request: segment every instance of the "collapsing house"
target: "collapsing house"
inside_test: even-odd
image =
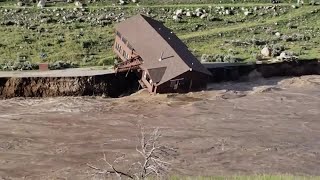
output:
[[[197,59],[188,49],[186,45],[169,29],[165,27],[162,23],[144,15],[139,14],[128,19],[120,23],[116,26],[116,32],[115,43],[113,49],[117,56],[118,61],[115,65],[115,72],[121,72],[136,71],[140,78],[139,82],[142,87],[147,88],[149,92],[154,93],[186,92],[201,89],[206,86],[208,78],[211,74]]]

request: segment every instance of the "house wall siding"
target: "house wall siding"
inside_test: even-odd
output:
[[[114,52],[116,53],[119,58],[121,58],[122,61],[125,61],[131,58],[134,54],[133,50],[129,48],[127,42],[128,44],[127,40],[125,44],[125,42],[123,42],[123,40],[117,35],[116,34],[115,41],[113,48]],[[120,50],[116,47],[119,46],[122,48]],[[127,57],[124,56],[124,51],[127,55]]]
[[[202,90],[202,89],[206,88],[207,83],[209,79],[209,76],[205,74],[197,72],[189,71],[177,77],[172,79],[172,80],[184,78],[184,83],[180,85],[179,85],[177,89],[174,89],[174,87],[172,87],[172,85],[171,81],[168,81],[162,84],[157,87],[157,93],[186,93],[186,92]],[[190,89],[190,85],[191,83],[191,87]]]

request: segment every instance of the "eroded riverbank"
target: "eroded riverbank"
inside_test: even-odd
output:
[[[128,95],[137,91],[141,88],[138,82],[139,77],[136,72],[115,73],[107,70],[92,70],[85,68],[72,69],[49,71],[4,72],[0,72],[0,98],[27,97],[46,97],[69,96],[95,96],[118,97]],[[318,60],[309,60],[307,61],[297,61],[269,64],[253,64],[221,63],[213,63],[205,64],[205,67],[212,73],[212,77],[208,78],[208,83],[212,82],[231,81],[236,81],[241,80],[250,81],[256,78],[265,78],[281,76],[320,75],[320,64]]]

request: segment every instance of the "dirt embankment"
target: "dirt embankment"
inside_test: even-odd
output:
[[[264,64],[252,64],[237,66],[233,66],[223,67],[215,68],[217,67],[208,68],[213,75],[210,80],[212,82],[231,81],[235,81],[241,79],[249,80],[255,77],[259,77],[268,78],[278,76],[291,76],[314,75],[320,75],[320,61],[316,60],[299,60],[301,61],[284,62],[280,63]]]
[[[8,78],[0,77],[0,98],[27,97],[45,97],[68,96],[87,96],[98,95],[96,96],[104,95],[108,97],[117,97],[135,92],[138,90],[138,77],[133,73],[120,73],[118,74],[109,74],[92,76],[58,77],[14,77]],[[207,68],[212,72],[213,76],[209,81],[214,82],[234,80],[233,81],[240,79],[250,81],[256,77],[263,77],[267,78],[275,76],[298,76],[305,75],[320,74],[320,64],[317,59],[314,61],[306,61],[288,62],[272,64],[250,65],[241,66],[219,67]]]
[[[81,96],[100,95],[104,95],[110,97],[117,97],[123,94],[129,93],[133,89],[137,88],[137,86],[135,78],[132,74],[127,77],[123,74],[113,75],[115,74],[110,74],[106,75],[95,76],[81,77],[31,77],[19,78],[15,77],[11,78],[0,78],[0,98],[25,97],[44,97],[67,96]]]
[[[265,64],[257,65],[257,71],[261,73],[263,77],[285,76],[292,76],[313,75],[319,75],[320,73],[320,61],[316,60],[307,60],[303,61],[298,61],[288,62],[269,64]]]

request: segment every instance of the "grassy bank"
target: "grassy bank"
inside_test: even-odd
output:
[[[122,7],[113,7],[111,1],[101,2],[91,5],[85,10],[74,10],[74,4],[51,4],[49,8],[39,9],[33,7],[21,8],[15,7],[11,1],[1,2],[0,15],[0,63],[12,62],[23,59],[32,62],[45,62],[68,61],[77,63],[83,66],[104,65],[112,65],[114,56],[112,49],[114,34],[114,25],[120,20],[104,21],[98,18],[111,14],[120,18],[127,18],[138,13],[144,13],[162,21],[178,35],[188,45],[190,49],[199,59],[203,54],[228,55],[246,61],[252,61],[264,46],[268,44],[280,46],[286,50],[291,51],[302,58],[309,59],[320,57],[320,28],[320,6],[312,6],[292,7],[289,0],[279,5],[274,5],[267,3],[269,1],[254,1],[233,3],[224,0],[222,5],[217,1],[197,1],[197,5],[191,0],[189,5],[184,1],[170,1],[165,5],[149,1],[142,1],[140,6],[130,4]],[[198,8],[202,8],[207,12],[208,16],[204,18],[194,17],[184,17],[178,23],[171,18],[177,9],[194,11]],[[233,15],[222,14],[227,10],[233,9]],[[245,16],[246,10],[253,13]],[[275,33],[280,33],[282,37],[277,37]]]

